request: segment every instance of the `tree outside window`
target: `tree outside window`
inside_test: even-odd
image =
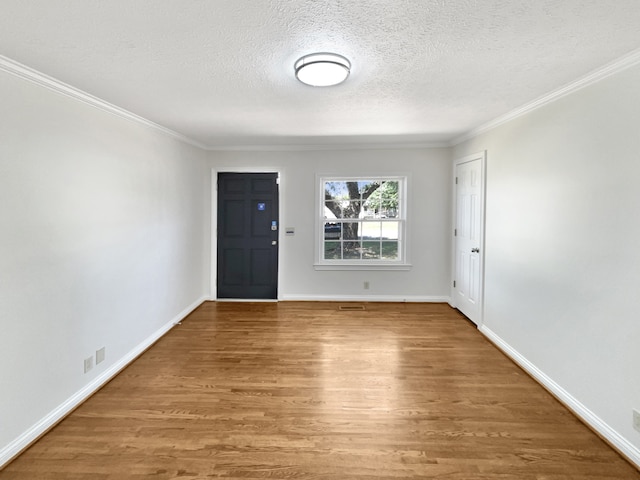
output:
[[[402,241],[405,224],[402,198],[405,182],[404,178],[384,178],[364,179],[324,178],[321,185],[323,193],[322,243],[321,260],[327,263],[334,263],[346,261],[361,263],[397,263],[403,261]]]

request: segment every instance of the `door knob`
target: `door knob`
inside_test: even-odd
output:
[[[274,240],[270,243],[273,245],[277,245],[277,241]]]
[[[472,248],[471,251],[473,253],[479,253],[480,249],[478,248]]]

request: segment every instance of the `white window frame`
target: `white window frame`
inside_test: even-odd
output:
[[[355,176],[333,175],[316,175],[316,204],[315,227],[315,256],[314,269],[319,270],[411,270],[411,265],[408,260],[408,203],[409,177],[405,175],[359,175]],[[398,259],[394,260],[377,259],[373,260],[364,260],[352,259],[324,260],[325,237],[324,226],[326,221],[325,214],[325,197],[324,186],[325,182],[341,182],[364,181],[364,180],[381,181],[399,181],[399,205],[400,217],[387,220],[382,219],[368,220],[359,220],[378,222],[382,221],[399,222],[399,239]]]

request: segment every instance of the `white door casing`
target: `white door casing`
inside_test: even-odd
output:
[[[455,162],[455,214],[454,247],[454,272],[453,305],[478,326],[482,321],[484,245],[484,192],[485,188],[484,177],[486,158],[485,151],[481,153],[462,158]]]

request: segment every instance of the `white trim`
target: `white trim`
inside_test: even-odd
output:
[[[371,172],[371,175],[364,174],[348,175],[316,174],[315,178],[316,200],[316,212],[314,220],[314,270],[409,270],[413,267],[410,263],[410,217],[411,209],[409,205],[408,196],[411,189],[411,175],[407,173],[398,173],[382,174]],[[324,246],[324,235],[322,226],[326,220],[324,215],[325,205],[325,193],[322,187],[325,181],[359,181],[362,180],[396,180],[399,184],[401,218],[384,220],[372,219],[345,219],[345,221],[364,222],[372,222],[381,221],[398,222],[400,226],[399,239],[401,261],[377,260],[323,260]]]
[[[350,264],[348,263],[341,264],[337,263],[333,264],[321,264],[315,263],[313,268],[317,271],[408,271],[412,269],[412,264],[402,263],[403,264],[393,263],[388,264],[380,263],[369,264],[359,263]]]
[[[570,410],[605,439],[626,458],[640,468],[640,450],[632,444],[573,396],[554,381],[489,328],[483,325],[479,329],[491,342],[543,386]]]
[[[204,302],[208,300],[205,295],[191,304],[170,321],[144,340],[99,376],[74,394],[0,451],[0,469],[13,459],[85,401],[143,353],[157,341]]]
[[[156,130],[173,137],[181,141],[202,149],[207,149],[207,146],[190,138],[110,103],[56,79],[17,62],[4,56],[0,55],[0,70],[7,73],[31,82],[55,92],[77,100],[85,104],[99,109],[106,112],[137,123]]]
[[[254,299],[234,298],[221,298],[214,301],[220,303],[278,303],[279,299]]]
[[[445,296],[422,296],[410,295],[406,296],[398,295],[321,295],[296,294],[283,294],[280,301],[300,301],[323,302],[380,302],[409,303],[449,303],[450,298]]]
[[[485,261],[485,249],[486,211],[487,153],[485,149],[484,151],[479,152],[462,157],[453,161],[452,190],[452,211],[453,221],[451,235],[452,235],[451,272],[452,280],[450,284],[451,292],[451,306],[457,309],[456,300],[456,289],[453,285],[453,281],[456,281],[457,268],[456,247],[456,237],[454,234],[457,224],[457,200],[456,171],[458,166],[465,163],[477,160],[481,160],[481,173],[482,177],[481,182],[480,217],[480,252],[479,256],[480,264],[480,275],[478,315],[477,322],[478,327],[482,326],[484,319],[484,295]]]
[[[211,251],[210,252],[210,299],[217,300],[217,202],[218,192],[217,188],[218,182],[218,170],[212,167],[211,172],[211,193],[210,232]]]
[[[400,142],[378,143],[342,143],[320,144],[277,144],[235,145],[217,145],[203,147],[209,151],[218,151],[223,152],[244,151],[251,152],[256,151],[261,152],[266,151],[270,152],[285,151],[330,151],[353,150],[382,150],[413,149],[424,149],[447,148],[452,146],[450,141],[441,141],[439,142],[408,142],[404,143]]]
[[[471,130],[455,138],[449,142],[449,146],[455,146],[465,141],[469,140],[497,127],[546,105],[586,87],[599,82],[611,76],[621,72],[640,63],[640,48],[630,53],[607,64],[572,82],[509,112]]]

